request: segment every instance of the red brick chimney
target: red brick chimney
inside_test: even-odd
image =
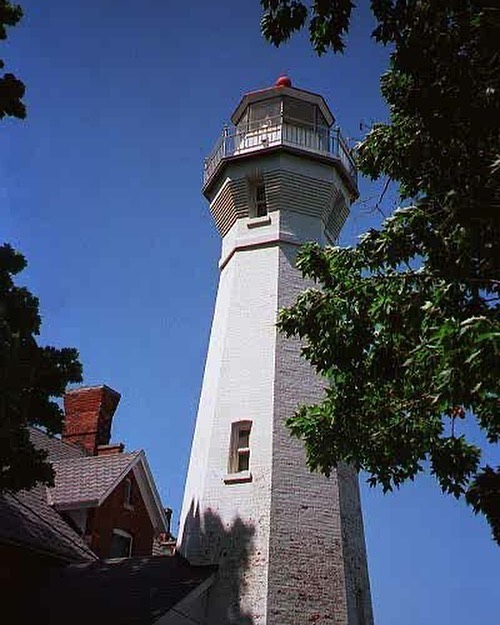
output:
[[[65,394],[64,399],[65,419],[62,436],[63,441],[81,446],[94,456],[98,453],[98,447],[108,445],[110,440],[112,419],[121,397],[119,393],[104,385],[103,385],[95,387],[83,387],[71,390]]]

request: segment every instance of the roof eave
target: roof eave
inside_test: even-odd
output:
[[[17,541],[3,537],[0,537],[0,544],[8,545],[19,548],[24,550],[41,556],[48,557],[67,564],[87,562],[98,557],[92,553],[80,553],[71,558],[69,555],[64,555],[57,551],[37,547],[21,541]]]
[[[59,502],[50,504],[58,511],[61,512],[73,510],[93,508],[98,507],[100,504],[99,500],[96,499],[92,500],[87,500],[63,502]]]

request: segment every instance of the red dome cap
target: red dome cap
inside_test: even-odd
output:
[[[277,87],[291,87],[292,83],[289,77],[285,75],[282,75],[276,80],[275,85]]]

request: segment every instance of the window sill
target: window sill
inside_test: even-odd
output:
[[[270,215],[263,215],[265,216],[249,218],[247,225],[248,228],[253,228],[268,225],[272,224],[271,223],[271,219]]]
[[[250,471],[240,471],[242,472],[227,474],[224,478],[224,483],[228,484],[237,483],[243,483],[252,481],[252,475]]]

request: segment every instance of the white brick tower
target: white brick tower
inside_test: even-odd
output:
[[[323,393],[323,383],[300,356],[300,342],[284,338],[276,329],[277,311],[292,302],[306,285],[293,264],[299,245],[312,240],[322,243],[335,242],[357,192],[355,167],[323,97],[291,86],[290,79],[281,76],[273,87],[245,95],[232,116],[233,129],[226,128],[212,155],[206,160],[203,190],[222,238],[219,285],[182,510],[179,549],[193,564],[218,563],[216,582],[190,614],[196,621],[210,625],[372,625],[372,613],[357,476],[352,469],[342,467],[329,478],[308,472],[302,443],[290,437],[284,421],[300,403],[315,402]]]

